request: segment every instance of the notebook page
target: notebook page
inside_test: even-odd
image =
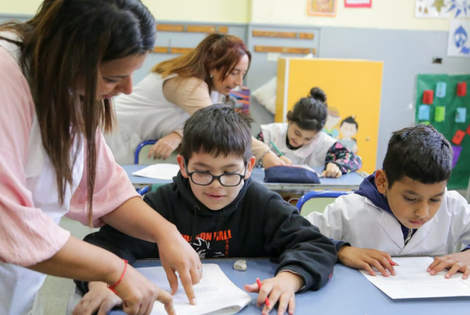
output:
[[[170,180],[178,174],[179,168],[178,164],[162,163],[157,163],[159,164],[154,164],[132,173],[132,175],[150,178],[161,179],[166,180]]]
[[[437,275],[432,276],[426,271],[429,265],[433,262],[433,258],[429,257],[394,257],[393,261],[399,264],[399,266],[395,266],[396,276],[384,277],[378,272],[376,276],[371,276],[365,271],[360,271],[367,279],[391,298],[396,299],[423,298],[470,296],[470,280],[462,280],[462,273],[455,274],[451,279],[445,279],[446,270],[441,271]]]
[[[230,281],[217,264],[203,264],[204,271],[202,280],[194,288],[198,305],[190,305],[180,282],[177,293],[173,296],[174,306],[178,315],[201,315],[205,314],[210,315],[234,314],[240,311],[244,307],[251,302],[251,297],[247,293],[240,289]],[[138,268],[137,270],[160,288],[170,292],[170,289],[166,275],[162,267],[152,267],[148,268]],[[156,301],[151,315],[166,315],[163,305]]]

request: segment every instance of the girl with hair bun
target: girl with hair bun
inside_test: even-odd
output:
[[[317,87],[312,88],[308,97],[300,99],[295,105],[294,108],[287,113],[287,123],[275,123],[261,126],[261,133],[257,137],[269,146],[272,141],[280,151],[285,155],[281,157],[288,163],[299,164],[306,164],[313,167],[320,166],[325,166],[322,175],[328,177],[339,177],[343,174],[359,170],[362,165],[361,158],[345,148],[342,144],[332,137],[322,131],[325,125],[327,114],[327,97],[323,90]]]

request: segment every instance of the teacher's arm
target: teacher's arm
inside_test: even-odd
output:
[[[111,152],[105,143],[102,135],[99,131],[96,139],[98,164],[96,169],[95,188],[93,198],[93,214],[92,221],[94,226],[99,226],[105,223],[128,235],[144,240],[157,243],[162,264],[167,274],[173,294],[178,289],[178,280],[175,273],[177,272],[190,302],[195,304],[195,297],[192,285],[198,283],[201,277],[199,270],[202,265],[197,254],[183,238],[174,225],[165,220],[162,216],[147,205],[136,192],[124,170],[115,162]],[[87,193],[86,188],[87,176],[86,171],[72,199],[71,210],[67,216],[86,224],[88,220],[84,212],[83,208],[87,201]]]
[[[9,71],[0,71],[0,144],[0,223],[0,262],[20,266],[47,274],[90,281],[103,281],[110,285],[118,281],[124,269],[125,263],[113,254],[72,237],[69,232],[58,226],[53,219],[35,204],[32,192],[27,183],[27,177],[40,175],[27,175],[26,164],[34,115],[31,96],[19,87],[28,87],[26,81],[6,65],[2,64],[2,54],[0,50],[0,69]],[[115,289],[126,303],[125,312],[136,313],[142,308],[153,305],[155,298],[165,304],[169,313],[174,315],[171,296],[164,291],[160,290],[129,266],[121,282]],[[58,197],[53,185],[44,187],[43,193],[49,195],[51,201]],[[11,287],[6,286],[5,290],[13,290],[16,283],[11,283]],[[38,172],[35,167],[31,172]]]

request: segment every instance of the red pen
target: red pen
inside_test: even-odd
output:
[[[389,260],[389,263],[393,266],[398,266],[400,265],[395,262],[391,260]]]
[[[260,291],[261,287],[262,284],[259,278],[257,278],[256,281]],[[268,298],[265,299],[265,304],[269,307],[271,306]]]

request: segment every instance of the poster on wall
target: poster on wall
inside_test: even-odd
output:
[[[470,169],[470,132],[470,93],[467,93],[467,87],[470,86],[470,75],[424,74],[419,74],[416,81],[416,88],[415,105],[416,103],[415,122],[421,124],[430,124],[445,136],[451,144],[453,152],[452,171],[451,177],[447,184],[447,189],[466,189],[469,183]],[[434,95],[434,97],[428,98],[429,94]]]
[[[332,17],[336,16],[337,4],[337,0],[309,0],[308,5],[308,15],[321,16],[325,16]]]
[[[470,41],[469,37],[470,33],[470,20],[456,19],[452,19],[450,25],[448,41],[448,50],[447,55],[457,57],[465,57],[470,58]]]
[[[372,6],[372,0],[344,0],[345,2],[345,7],[348,8],[371,8]]]
[[[470,17],[470,0],[416,0],[415,10],[415,14],[416,18],[452,18],[461,17],[463,18]]]

